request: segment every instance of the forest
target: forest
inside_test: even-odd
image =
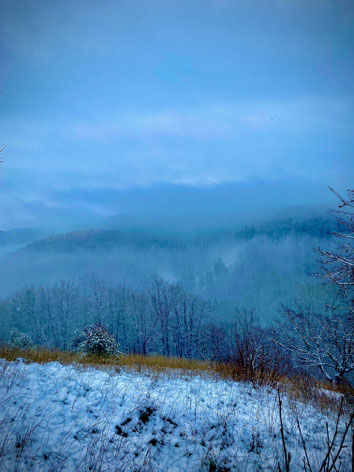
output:
[[[331,252],[336,246],[335,235],[343,232],[343,221],[328,213],[270,220],[252,225],[212,229],[202,232],[149,232],[141,229],[104,229],[98,228],[50,235],[31,241],[14,251],[10,251],[2,257],[2,264],[8,269],[1,285],[5,295],[0,302],[0,310],[2,321],[0,334],[4,344],[25,335],[28,346],[40,346],[64,351],[74,349],[75,334],[87,326],[103,325],[114,339],[122,353],[126,353],[228,362],[240,353],[240,343],[250,342],[249,349],[265,353],[262,360],[271,366],[275,361],[294,368],[289,350],[280,350],[282,343],[273,341],[289,322],[289,312],[316,313],[317,317],[328,317],[329,307],[338,304],[338,291],[334,284],[324,283],[319,247]],[[316,374],[316,368],[307,366],[307,370]],[[6,232],[1,238],[6,249]]]

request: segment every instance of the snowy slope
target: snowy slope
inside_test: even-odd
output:
[[[250,385],[213,378],[174,373],[157,375],[152,372],[135,373],[130,371],[100,370],[75,366],[63,366],[57,363],[43,365],[1,361],[0,368],[0,471],[161,471],[263,471],[277,470],[278,461],[283,465],[277,398],[275,390],[264,388],[255,389]],[[323,460],[326,448],[326,420],[331,433],[335,425],[335,414],[320,412],[310,405],[297,404],[284,398],[284,416],[286,441],[291,455],[291,471],[303,471],[303,452],[296,426],[296,413],[299,417],[311,461],[317,465]],[[342,471],[349,471],[349,457],[346,448],[342,459]]]

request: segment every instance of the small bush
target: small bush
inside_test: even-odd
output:
[[[86,354],[99,355],[119,355],[120,353],[118,349],[119,344],[115,342],[114,338],[101,323],[94,325],[89,325],[81,330],[77,330],[72,341],[72,349]]]
[[[31,338],[25,333],[20,332],[15,328],[11,330],[9,344],[11,348],[20,349],[28,349],[32,347],[34,343],[33,342]]]

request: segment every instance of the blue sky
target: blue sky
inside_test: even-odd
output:
[[[292,203],[298,193],[300,203],[328,203],[325,183],[342,190],[351,186],[353,177],[354,75],[354,3],[350,1],[318,0],[149,0],[91,1],[0,0],[0,141],[7,144],[0,173],[0,228],[21,227],[69,220],[76,221],[124,212],[126,206],[121,196],[144,195],[151,189],[161,189],[161,199],[167,198],[166,188],[209,189],[212,195],[216,187],[233,188],[229,198],[248,210],[240,192],[247,186],[256,190],[261,182],[265,189],[279,189],[273,198],[282,204]],[[293,189],[290,199],[284,190],[287,184]]]

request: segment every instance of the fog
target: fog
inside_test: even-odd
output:
[[[293,306],[296,302],[324,308],[332,290],[322,287],[315,247],[332,248],[335,220],[327,211],[339,204],[328,186],[343,194],[351,186],[354,112],[352,41],[354,27],[353,2],[282,2],[193,0],[183,1],[91,1],[2,0],[0,4],[1,29],[0,108],[1,150],[0,177],[0,316],[3,321],[1,337],[6,340],[12,327],[26,330],[41,343],[48,334],[51,347],[68,348],[73,328],[104,320],[118,332],[123,311],[128,335],[121,339],[129,349],[142,349],[138,326],[153,327],[157,318],[162,323],[163,341],[153,338],[148,351],[166,353],[167,345],[174,340],[174,354],[182,352],[175,338],[185,305],[206,317],[198,328],[185,325],[185,340],[195,329],[205,342],[219,330],[219,340],[239,310],[255,313],[262,325],[270,326],[280,315],[282,305]],[[87,285],[99,288],[105,306],[97,312]],[[157,312],[156,297],[161,295],[165,299],[164,316]],[[182,348],[197,355],[199,345]],[[60,326],[63,312],[67,317],[64,331]],[[77,298],[70,309],[63,302]],[[41,325],[51,332],[40,334]],[[213,317],[225,325],[213,325]]]
[[[152,279],[157,276],[164,280],[181,285],[186,290],[218,304],[218,316],[225,320],[232,318],[237,309],[253,310],[258,314],[262,323],[267,325],[278,318],[282,303],[290,306],[300,299],[311,306],[326,296],[314,274],[318,272],[317,259],[314,249],[320,245],[328,248],[332,246],[331,233],[336,227],[335,219],[327,213],[312,207],[302,207],[276,213],[273,217],[262,222],[258,218],[254,224],[242,224],[240,219],[230,219],[219,226],[213,218],[196,220],[189,225],[176,227],[175,221],[168,225],[166,218],[159,228],[156,222],[141,218],[134,228],[131,221],[122,222],[118,219],[103,220],[93,229],[81,230],[45,235],[50,229],[41,229],[45,237],[38,238],[38,229],[33,231],[32,240],[19,249],[8,251],[1,259],[0,289],[2,298],[11,296],[24,286],[50,286],[61,280],[78,280],[90,273],[112,285],[121,284],[134,290],[144,291]],[[24,238],[31,236],[31,232],[26,231]],[[3,252],[11,247],[3,246]]]
[[[7,229],[32,227],[48,234],[80,229],[99,228],[143,228],[151,231],[160,230],[176,232],[210,230],[211,228],[238,227],[247,223],[253,224],[271,218],[278,212],[297,215],[316,213],[323,211],[333,205],[333,199],[325,184],[330,182],[321,182],[311,179],[289,177],[272,181],[257,178],[249,181],[195,186],[196,185],[162,183],[146,186],[133,186],[126,188],[82,188],[54,189],[48,198],[23,202],[19,199],[3,202],[0,207],[0,228]],[[337,191],[346,190],[344,183],[338,186]]]

